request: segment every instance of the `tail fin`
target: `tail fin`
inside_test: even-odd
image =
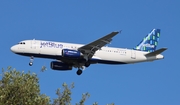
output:
[[[153,29],[139,44],[133,49],[143,51],[150,52],[154,52],[155,51],[159,41],[160,33],[160,29]]]

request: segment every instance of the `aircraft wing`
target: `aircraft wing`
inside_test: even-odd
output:
[[[119,33],[120,32],[111,32],[111,33],[99,39],[94,41],[79,48],[78,47],[78,52],[79,50],[82,54],[83,52],[84,57],[87,59],[93,58],[92,57],[95,53],[96,51],[101,49],[102,47],[111,42],[113,37]]]

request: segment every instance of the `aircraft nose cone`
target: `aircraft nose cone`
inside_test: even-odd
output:
[[[13,46],[9,49],[13,52],[15,52],[16,49],[15,46]]]

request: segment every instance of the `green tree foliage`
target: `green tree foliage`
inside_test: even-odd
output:
[[[56,94],[58,97],[59,98],[55,99],[54,98],[53,105],[70,105],[71,101],[71,93],[72,95],[71,90],[72,89],[74,88],[74,84],[70,84],[72,85],[68,87],[69,86],[65,83],[63,83],[62,88],[63,86],[62,91],[62,93],[60,88],[57,89]]]
[[[34,73],[29,73],[31,72],[26,73],[18,71],[15,69],[10,68],[12,67],[8,67],[6,70],[2,69],[1,77],[0,82],[0,105],[72,105],[71,102],[72,98],[71,97],[72,93],[71,91],[74,87],[74,83],[73,83],[70,85],[69,86],[65,83],[62,84],[62,88],[57,89],[56,93],[57,97],[58,98],[54,99],[52,103],[50,103],[50,98],[44,94],[40,94],[39,81],[39,80],[36,74]],[[81,99],[76,105],[85,105],[85,101],[90,97],[89,93],[84,93],[86,94],[82,94],[82,98]],[[44,72],[45,69],[46,71],[46,67],[42,67],[41,71]],[[92,105],[98,105],[98,103],[96,102]],[[113,103],[111,104],[106,104],[109,105],[114,105]]]
[[[64,88],[61,89],[59,88],[58,90],[57,88],[56,95],[59,97],[55,99],[54,98],[53,105],[71,105],[71,99],[72,101],[71,96],[72,92],[71,91],[74,87],[74,83],[73,83],[69,86],[65,83],[64,82],[62,86]],[[90,97],[89,93],[84,93],[86,94],[82,94],[82,99],[78,102],[80,103],[76,103],[76,105],[84,105],[84,104],[86,100],[86,99]]]
[[[0,81],[0,105],[49,105],[50,101],[50,98],[47,96],[43,94],[40,94],[39,81],[36,74],[31,74],[30,72],[26,73],[17,71],[16,70],[11,68],[12,67],[8,67],[7,70],[2,69],[2,75],[1,73],[2,78]]]

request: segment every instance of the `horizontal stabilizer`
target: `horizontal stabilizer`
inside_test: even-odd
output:
[[[153,52],[151,52],[145,55],[146,56],[155,56],[159,54],[160,54],[166,50],[168,49],[166,48],[163,48],[159,49]]]

